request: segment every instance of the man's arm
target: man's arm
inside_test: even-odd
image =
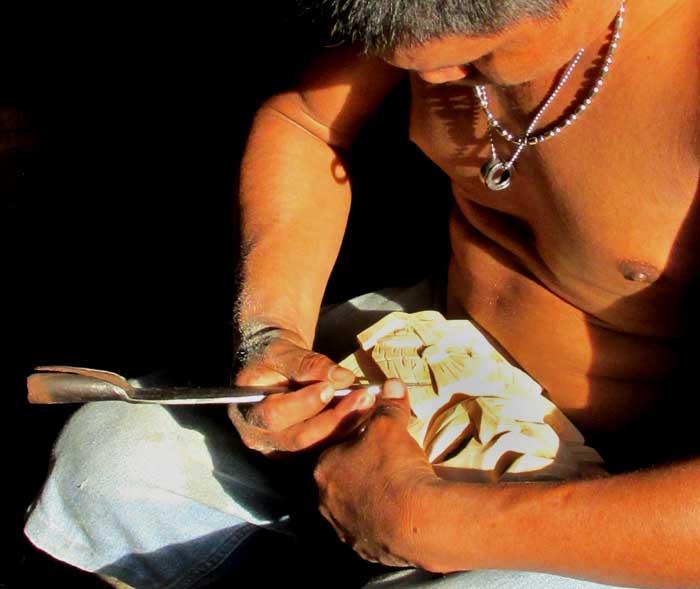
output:
[[[287,328],[300,335],[307,346],[311,347],[318,312],[327,280],[338,252],[343,235],[350,205],[350,185],[342,156],[365,121],[400,78],[401,73],[377,60],[358,56],[350,49],[329,51],[304,73],[298,88],[269,99],[257,113],[242,164],[240,196],[241,220],[241,235],[244,251],[241,297],[239,303],[240,323],[261,322]]]
[[[321,456],[316,472],[321,498],[320,508],[341,536],[364,557],[394,565],[409,564],[440,572],[474,569],[506,569],[540,571],[629,586],[700,587],[700,462],[697,458],[649,470],[592,480],[552,483],[471,484],[440,480],[434,473],[423,452],[406,431],[410,410],[402,385],[398,384],[398,398],[387,398],[387,392],[396,397],[396,386],[390,383],[360,439],[331,448]]]
[[[700,462],[698,459],[649,470],[593,480],[557,483],[505,484],[490,486],[442,481],[427,487],[414,512],[414,526],[422,530],[427,543],[422,549],[428,567],[444,571],[471,568],[492,568],[542,571],[628,586],[700,587]]]
[[[289,381],[314,383],[292,394],[271,396],[244,416],[233,406],[229,413],[247,445],[265,452],[300,450],[315,445],[342,427],[353,427],[353,420],[347,415],[369,409],[374,399],[359,390],[328,410],[319,415],[331,399],[332,386],[343,387],[355,379],[351,372],[337,367],[329,358],[310,352],[323,293],[342,240],[350,207],[350,185],[342,154],[365,121],[403,74],[375,59],[358,56],[350,49],[329,50],[305,73],[298,88],[268,100],[256,115],[243,160],[240,189],[241,231],[243,254],[240,289],[236,317],[244,366],[235,379],[240,384],[274,384]]]

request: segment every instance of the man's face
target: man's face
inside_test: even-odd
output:
[[[603,41],[609,25],[619,7],[617,0],[606,0],[594,3],[586,0],[587,4],[574,0],[555,18],[540,20],[524,20],[498,33],[484,36],[452,36],[434,40],[419,46],[400,48],[384,56],[384,60],[397,67],[413,71],[426,82],[433,83],[451,82],[460,80],[467,84],[487,84],[510,85],[521,84],[556,71],[569,61],[580,48]]]

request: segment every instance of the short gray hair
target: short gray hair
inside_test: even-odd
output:
[[[524,18],[554,18],[567,0],[298,0],[304,11],[313,11],[329,19],[332,34],[335,39],[352,42],[372,54],[381,54],[401,46],[419,45],[431,40],[451,35],[481,35],[497,32]]]

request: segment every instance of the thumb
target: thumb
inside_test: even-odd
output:
[[[411,411],[407,388],[405,384],[399,379],[389,379],[384,384],[381,392],[378,398],[376,412],[380,414],[389,416],[400,421],[402,425],[407,426],[411,415]]]
[[[264,359],[266,365],[286,377],[300,383],[325,380],[329,381],[336,387],[349,386],[355,379],[355,375],[350,371],[340,366],[324,355],[301,347],[291,342],[281,341],[271,345]]]
[[[317,380],[328,380],[336,387],[350,386],[355,380],[355,375],[349,370],[340,366],[324,355],[308,350],[300,349],[288,358],[286,364],[286,375],[298,382],[302,383]]]

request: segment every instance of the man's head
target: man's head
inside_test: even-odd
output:
[[[441,83],[462,80],[466,83],[479,84],[518,85],[541,77],[551,78],[552,74],[566,65],[581,47],[588,47],[597,51],[605,41],[621,0],[298,0],[306,8],[329,16],[336,40],[347,41],[396,67],[414,72],[426,82]]]
[[[527,18],[541,19],[554,17],[567,0],[315,0],[315,2],[304,2],[305,7],[313,4],[330,18],[334,37],[352,42],[371,54],[383,55],[399,47],[413,46],[448,36],[476,36],[493,34]]]

